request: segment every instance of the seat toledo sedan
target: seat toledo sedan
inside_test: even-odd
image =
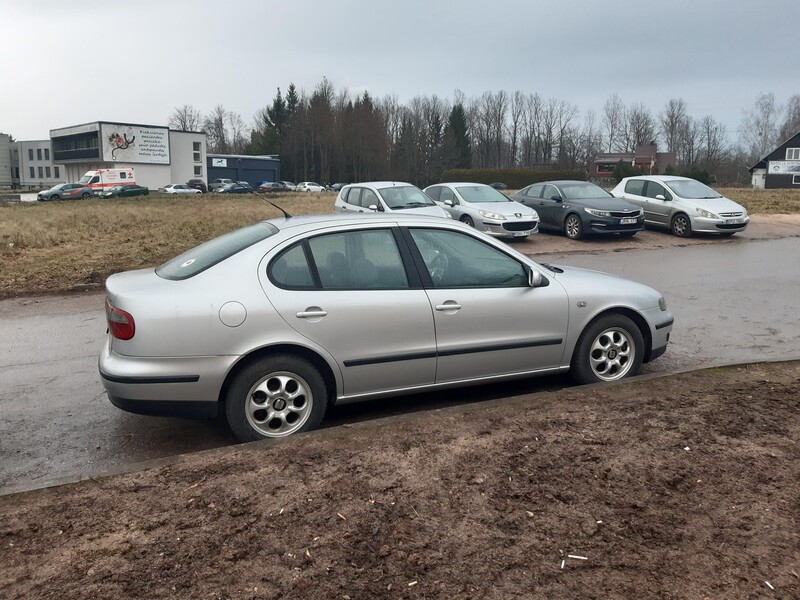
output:
[[[616,381],[637,373],[642,363],[653,360],[665,352],[674,320],[661,294],[644,285],[599,272],[539,264],[500,241],[454,220],[393,214],[329,215],[279,218],[251,225],[200,245],[158,267],[115,274],[106,280],[107,339],[99,359],[99,373],[111,403],[131,413],[212,417],[222,412],[240,441],[280,437],[318,427],[330,406],[368,399],[570,371],[579,383]]]
[[[459,220],[488,234],[499,237],[523,239],[536,232],[539,224],[539,217],[535,210],[512,200],[489,185],[476,183],[448,183],[429,186],[424,191],[455,219]]]

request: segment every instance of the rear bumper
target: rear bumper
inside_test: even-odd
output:
[[[107,340],[99,358],[98,366],[101,381],[112,404],[126,411],[139,414],[201,418],[214,417],[217,413],[221,390],[226,376],[238,357],[233,356],[167,357],[131,357],[118,354],[111,350]]]

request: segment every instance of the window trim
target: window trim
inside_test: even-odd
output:
[[[800,160],[800,147],[795,148],[786,148],[786,156],[785,160],[789,161],[792,160]]]

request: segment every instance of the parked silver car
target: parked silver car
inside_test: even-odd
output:
[[[665,352],[674,320],[661,294],[645,285],[592,271],[538,264],[500,241],[454,220],[393,214],[325,215],[264,221],[213,239],[157,267],[115,274],[106,280],[106,311],[109,334],[99,358],[99,373],[112,404],[135,413],[212,417],[223,410],[235,435],[242,440],[279,437],[317,427],[332,404],[568,371],[579,383],[613,381],[636,374],[642,362],[653,360]]]
[[[463,182],[438,184],[427,187],[424,191],[455,219],[457,219],[490,235],[511,238],[525,238],[538,231],[539,217],[535,210],[512,200],[494,188],[484,184]]]
[[[367,182],[347,185],[341,188],[334,203],[334,212],[367,213],[378,213],[398,211],[408,214],[415,214],[449,218],[449,214],[436,204],[432,199],[416,186],[404,182],[384,181],[382,182]]]
[[[645,224],[668,227],[675,236],[688,237],[694,232],[715,233],[726,236],[745,230],[750,220],[745,208],[737,203],[721,195],[711,188],[700,182],[691,178],[675,176],[637,176],[623,179],[611,192],[614,196],[630,201],[644,209]]]

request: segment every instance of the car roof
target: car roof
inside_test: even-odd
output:
[[[688,180],[693,180],[692,178],[680,176],[668,175],[638,175],[636,176],[627,177],[624,179],[640,179],[656,181],[665,181]]]
[[[426,224],[437,225],[457,223],[459,222],[434,216],[415,214],[399,214],[395,212],[389,213],[360,213],[356,215],[345,213],[331,213],[295,216],[288,218],[276,218],[263,221],[272,224],[282,230],[293,229],[295,228],[305,230],[315,229],[318,225],[330,225],[336,223],[343,224],[363,224],[367,223],[378,224]]]
[[[586,184],[597,185],[592,182],[583,180],[553,180],[549,181],[536,182],[536,183],[543,184],[559,185],[570,184]],[[534,183],[530,185],[535,185]]]
[[[437,184],[433,184],[426,187],[433,187],[437,185],[442,186],[442,185],[447,186],[464,186],[466,185],[477,186],[492,187],[488,184],[476,182],[469,182],[463,181],[465,182],[445,182]]]

